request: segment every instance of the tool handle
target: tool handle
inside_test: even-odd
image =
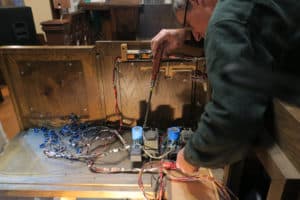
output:
[[[166,45],[162,44],[157,50],[157,51],[153,59],[153,63],[152,76],[151,81],[154,82],[157,78],[157,76],[160,70],[161,59],[162,59],[164,47]]]

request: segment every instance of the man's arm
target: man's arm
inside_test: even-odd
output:
[[[221,78],[221,74],[224,67],[231,63],[237,63],[241,59],[255,63],[255,54],[252,46],[252,42],[247,31],[247,26],[243,22],[232,20],[223,20],[209,27],[207,34],[205,46],[208,70],[208,75],[213,91],[212,96],[212,100],[206,105],[205,110],[198,125],[198,128],[195,133],[186,146],[184,152],[184,157],[187,162],[195,166],[214,167],[220,167],[237,161],[243,158],[251,145],[257,134],[263,130],[263,118],[268,102],[268,98],[264,95],[249,91],[237,85],[233,86],[228,83]]]

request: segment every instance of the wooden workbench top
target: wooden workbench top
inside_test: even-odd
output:
[[[60,197],[60,196],[75,197],[121,198],[142,198],[142,194],[139,190],[137,183],[137,174],[97,174],[90,172],[86,164],[81,162],[47,158],[43,153],[39,146],[43,141],[42,135],[38,135],[22,133],[13,140],[12,140],[4,152],[0,157],[0,196],[7,196]],[[109,167],[114,166],[131,167],[131,162],[129,161],[127,152],[120,152],[112,157],[109,162],[107,162],[103,165]],[[151,191],[151,176],[146,174],[144,184],[146,190]]]

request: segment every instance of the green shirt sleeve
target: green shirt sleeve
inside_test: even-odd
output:
[[[225,66],[231,63],[236,63],[242,59],[254,64],[256,58],[255,53],[252,48],[253,40],[252,42],[247,29],[246,22],[235,20],[220,20],[219,22],[209,25],[205,42],[205,50],[207,62],[208,78],[213,90],[211,101],[207,104],[199,122],[197,130],[186,146],[184,153],[185,159],[191,164],[203,167],[220,167],[237,161],[243,158],[256,137],[263,129],[263,118],[268,102],[268,98],[262,94],[258,94],[254,91],[250,91],[238,86],[232,86],[221,78],[221,74]],[[243,67],[241,63],[240,67]]]

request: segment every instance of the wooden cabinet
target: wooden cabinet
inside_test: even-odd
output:
[[[115,58],[121,55],[120,46],[123,42],[97,42],[96,46],[81,46],[29,47],[1,49],[4,62],[3,71],[7,78],[15,105],[21,129],[39,125],[44,120],[55,121],[74,112],[86,119],[108,119],[115,114],[115,101],[112,82]],[[199,105],[204,105],[205,94],[200,84],[193,81],[191,77],[192,70],[175,73],[172,78],[165,78],[163,71],[153,95],[153,99],[151,107],[150,120],[153,126],[165,128],[175,123],[180,125],[193,123],[201,113]],[[137,124],[143,120],[150,82],[152,61],[134,63],[128,62],[120,63],[119,80],[119,105],[124,116]],[[130,49],[150,49],[150,42],[127,42]],[[175,65],[200,65],[201,63],[190,61],[180,61]],[[165,62],[162,67],[174,64]]]
[[[82,12],[77,12],[67,15],[64,19],[59,19],[49,20],[41,23],[43,31],[46,33],[47,43],[49,45],[85,45],[94,43],[92,28],[89,23],[88,13]]]
[[[100,19],[101,33],[101,40],[136,40],[138,30],[139,14],[139,9],[142,5],[139,0],[132,1],[108,1],[104,3],[86,3],[82,1],[80,2],[79,7],[80,9],[85,10],[92,12],[97,13]]]
[[[3,63],[2,67],[4,74],[7,78],[9,88],[21,130],[35,126],[39,126],[46,121],[57,123],[63,118],[71,113],[75,113],[79,115],[84,119],[104,119],[104,111],[103,106],[99,100],[100,91],[99,90],[94,46],[85,46],[53,47],[25,47],[18,49],[9,48],[3,51]]]
[[[149,117],[149,125],[163,129],[173,125],[192,126],[200,116],[202,107],[205,104],[206,94],[203,90],[202,84],[192,80],[192,70],[180,71],[170,78],[165,76],[166,72],[174,66],[180,66],[193,65],[198,69],[203,70],[203,62],[182,61],[176,62],[164,62],[161,67],[161,71],[158,82],[153,93]],[[146,102],[149,92],[152,64],[151,60],[147,62],[124,62],[119,64],[119,72],[118,77],[119,89],[119,104],[124,118],[131,120],[138,124],[142,124],[144,118],[146,107]],[[142,41],[130,41],[125,42],[117,41],[98,41],[95,46],[99,53],[99,63],[101,63],[101,70],[103,85],[103,89],[106,114],[107,118],[115,114],[115,100],[113,91],[112,80],[114,68],[114,62],[120,54],[120,47],[122,43],[128,43],[128,49],[150,49],[150,42]],[[163,68],[167,69],[163,72]]]
[[[97,42],[96,46],[64,46],[6,47],[0,48],[0,66],[7,80],[17,117],[22,131],[34,127],[42,125],[47,122],[57,126],[60,119],[73,112],[86,120],[99,119],[108,119],[115,114],[115,101],[113,89],[113,78],[112,74],[114,70],[116,57],[120,56],[120,45],[124,42]],[[96,198],[117,198],[142,199],[143,197],[138,187],[136,174],[94,174],[89,171],[85,163],[65,161],[58,159],[48,159],[39,147],[43,134],[37,134],[32,137],[21,133],[11,141],[4,154],[0,156],[0,196],[43,197],[75,197]],[[158,85],[154,92],[150,119],[154,125],[161,124],[177,123],[184,118],[188,121],[192,120],[191,114],[193,110],[191,101],[194,97],[198,98],[200,88],[193,84],[191,77],[191,71],[177,72],[172,78],[165,78],[162,71]],[[119,94],[119,103],[124,116],[136,122],[144,117],[144,111],[141,105],[146,101],[149,90],[152,63],[150,59],[145,62],[127,62],[121,63],[118,70]],[[168,187],[170,199],[182,199],[188,187],[184,184],[175,184]],[[109,162],[106,167],[131,167],[127,152],[120,152],[116,154],[116,158],[122,158],[121,162]],[[153,189],[157,187],[150,174],[144,174],[144,186],[147,193],[153,194]],[[150,42],[127,42],[129,49],[149,49]],[[199,191],[197,188],[201,183],[194,185],[195,191]],[[180,65],[184,65],[188,63],[181,60]],[[215,196],[214,187],[210,196]],[[179,188],[183,188],[183,191],[178,194]],[[202,170],[208,175],[209,170]],[[125,138],[130,138],[128,134]]]

